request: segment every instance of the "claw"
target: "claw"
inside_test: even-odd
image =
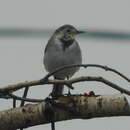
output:
[[[90,91],[89,94],[89,96],[95,96],[95,93],[92,91]]]

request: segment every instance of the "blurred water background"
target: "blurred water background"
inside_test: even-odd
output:
[[[84,30],[88,33],[78,36],[77,40],[80,44],[82,52],[83,58],[83,63],[107,65],[108,66],[118,70],[122,73],[129,77],[130,77],[130,63],[129,59],[130,51],[130,10],[129,6],[130,2],[127,0],[111,0],[107,1],[99,0],[100,1],[68,0],[65,1],[61,0],[52,1],[48,0],[42,1],[43,0],[35,1],[31,0],[25,1],[26,0],[20,1],[14,0],[10,1],[4,0],[5,1],[0,0],[0,61],[0,86],[2,87],[7,85],[25,81],[40,79],[48,73],[44,70],[43,61],[44,49],[47,42],[50,37],[55,29],[64,24],[70,24],[74,25],[78,29]],[[130,121],[129,117],[113,117],[111,118],[105,118],[86,120],[77,120],[65,121],[57,123],[56,128],[58,130],[62,129],[66,129],[70,130],[73,129],[77,130],[82,128],[83,129],[116,130],[114,129],[123,130],[121,129],[130,130],[129,121]],[[74,93],[78,93],[77,94],[91,91],[92,90],[97,94],[115,94],[119,93],[119,92],[101,83],[93,82],[82,82],[74,85],[75,89],[70,92]],[[86,69],[80,69],[80,71],[74,75],[74,77],[86,75],[89,76],[102,76],[127,89],[130,90],[130,84],[118,76],[110,72],[105,72],[104,70],[93,68]],[[33,98],[45,98],[50,92],[53,86],[48,85],[42,86],[32,87],[29,91],[28,97]],[[0,110],[12,108],[12,100],[6,100],[0,99],[1,105]],[[50,130],[49,124],[45,125],[37,126],[31,128],[27,128],[27,130],[35,130],[33,129],[41,130],[45,129]],[[24,92],[21,90],[15,93],[20,96]],[[127,97],[129,101],[129,97],[127,96]],[[19,105],[19,102],[16,103]]]

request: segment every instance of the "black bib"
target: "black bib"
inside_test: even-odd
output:
[[[70,46],[73,44],[74,40],[68,40],[60,39],[60,40],[62,43],[63,51],[64,51]]]

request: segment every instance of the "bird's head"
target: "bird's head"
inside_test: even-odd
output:
[[[72,40],[74,40],[76,35],[81,33],[85,33],[83,31],[79,31],[71,25],[64,25],[60,27],[55,31],[54,35],[55,33],[55,36],[61,40],[67,41]]]

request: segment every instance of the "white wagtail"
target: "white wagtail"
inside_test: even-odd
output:
[[[62,67],[66,65],[81,64],[82,62],[82,56],[80,48],[77,41],[75,40],[75,36],[78,34],[83,33],[83,31],[79,31],[71,25],[64,25],[60,27],[54,32],[54,33],[48,42],[48,43],[46,46],[44,54],[44,61],[45,69],[49,72],[51,72],[60,67]],[[73,74],[79,70],[79,69],[77,66],[76,68],[72,68],[63,70],[54,74],[54,78],[57,79],[61,79],[70,78]],[[52,97],[56,97],[62,95],[63,91],[63,85],[55,84],[57,85],[54,85],[51,95]]]

